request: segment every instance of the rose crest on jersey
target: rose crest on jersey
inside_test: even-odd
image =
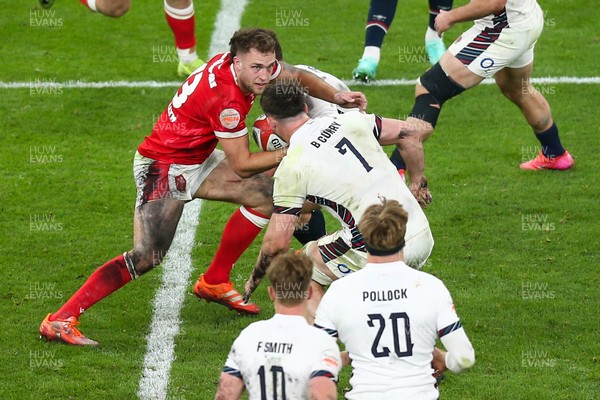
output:
[[[238,126],[241,120],[240,114],[236,109],[228,108],[223,110],[220,114],[219,118],[221,123],[225,128],[229,129],[233,129]]]

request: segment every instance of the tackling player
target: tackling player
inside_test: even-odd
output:
[[[286,156],[275,172],[273,202],[275,209],[268,227],[257,263],[245,287],[247,300],[257,286],[272,258],[278,254],[288,251],[292,235],[305,201],[319,205],[335,217],[342,225],[342,229],[304,246],[303,251],[311,257],[315,265],[313,273],[313,286],[315,295],[308,306],[313,314],[323,292],[323,286],[364,266],[367,257],[362,237],[356,226],[366,207],[379,201],[381,196],[400,201],[408,211],[410,218],[408,227],[406,256],[410,265],[419,269],[425,262],[433,249],[433,240],[426,216],[381,147],[388,144],[404,145],[405,130],[412,128],[403,121],[354,112],[333,116],[312,119],[307,115],[303,87],[287,82],[278,82],[266,89],[261,98],[261,105],[274,132],[290,145]]]
[[[337,398],[336,383],[341,363],[340,352],[334,340],[324,332],[308,324],[305,317],[307,312],[307,302],[312,293],[310,285],[312,266],[311,259],[302,254],[288,253],[275,259],[267,271],[267,276],[270,282],[268,290],[269,296],[274,303],[275,314],[271,319],[252,323],[242,331],[233,344],[220,377],[216,400],[239,400],[245,387],[251,399],[264,399],[333,400]]]
[[[87,309],[123,286],[159,265],[171,245],[185,203],[196,198],[225,201],[245,206],[234,213],[226,225],[218,250],[208,270],[196,283],[194,291],[198,297],[217,302],[243,313],[254,314],[259,312],[257,305],[245,303],[228,279],[229,272],[235,262],[267,223],[272,210],[272,180],[260,172],[275,167],[286,151],[250,153],[247,131],[244,121],[256,96],[261,94],[273,79],[278,77],[301,81],[312,93],[336,104],[365,107],[367,102],[361,92],[340,93],[313,75],[276,61],[274,49],[278,40],[273,32],[261,29],[243,29],[236,32],[230,40],[230,52],[218,54],[202,68],[195,71],[179,89],[155,125],[152,134],[145,138],[134,158],[134,173],[137,189],[137,197],[134,218],[134,248],[100,266],[73,296],[55,314],[48,314],[40,326],[40,334],[47,339],[78,345],[98,345],[77,331],[78,318]],[[218,143],[224,151],[216,149]]]
[[[541,144],[541,149],[537,157],[521,164],[520,168],[528,170],[548,169],[561,170],[570,169],[574,164],[573,158],[561,144],[557,126],[553,120],[550,107],[544,96],[531,85],[530,79],[533,67],[534,47],[543,30],[544,22],[543,12],[535,0],[472,0],[466,5],[438,15],[435,20],[437,32],[441,34],[456,23],[475,20],[475,24],[455,41],[438,62],[418,79],[415,92],[415,103],[407,121],[422,125],[417,134],[422,142],[432,134],[444,102],[477,85],[485,79],[493,76],[502,93],[519,108]],[[411,172],[418,176],[423,173],[424,157],[421,146],[420,152],[414,152],[406,160],[410,174],[412,162],[418,168]]]
[[[317,311],[315,326],[323,329],[344,343],[352,364],[351,391],[346,394],[346,399],[401,399],[434,400],[439,398],[435,377],[447,369],[457,373],[473,366],[475,359],[474,351],[458,317],[450,294],[444,283],[432,275],[408,267],[404,261],[405,234],[411,218],[397,201],[384,199],[379,203],[366,208],[358,227],[364,239],[368,254],[366,266],[358,272],[333,283],[323,297]],[[443,351],[434,347],[438,338],[447,350]]]
[[[177,71],[178,75],[186,77],[205,62],[198,58],[196,51],[194,5],[192,0],[164,0],[164,9],[167,22],[174,35],[179,62]],[[130,8],[131,0],[79,0],[82,4],[92,11],[100,13],[104,15],[116,18],[120,17],[126,13]],[[51,8],[55,0],[39,0],[40,5],[44,8]]]

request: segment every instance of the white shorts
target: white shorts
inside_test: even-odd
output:
[[[362,268],[366,265],[367,255],[366,251],[360,251],[352,248],[341,236],[342,231],[337,231],[332,234],[323,237],[318,240],[307,243],[303,248],[303,253],[310,256],[312,246],[317,245],[321,256],[327,267],[337,278],[341,278],[350,273],[358,270]],[[404,256],[406,264],[414,268],[419,269],[423,266],[429,257],[433,249],[434,241],[429,227],[427,226],[409,239],[404,248]],[[324,286],[330,285],[332,282],[331,278],[325,274],[316,267],[313,268],[312,280]]]
[[[202,164],[185,165],[183,164],[170,164],[145,157],[138,152],[135,154],[133,166],[134,177],[137,188],[136,208],[148,202],[165,199],[170,199],[186,201],[192,200],[195,193],[206,178],[217,166],[221,161],[225,159],[225,155],[223,151],[215,149]]]
[[[486,78],[492,77],[495,73],[504,68],[519,68],[524,67],[532,63],[534,58],[534,47],[536,42],[541,34],[544,25],[543,14],[538,7],[538,11],[529,19],[527,28],[520,26],[518,30],[507,27],[501,29],[486,27],[480,24],[476,24],[460,36],[447,50],[461,61],[471,72],[481,77]]]

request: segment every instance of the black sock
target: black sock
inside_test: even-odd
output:
[[[452,9],[453,0],[429,0],[429,27],[435,31],[435,19],[438,14],[440,10],[448,11]]]
[[[372,46],[381,47],[385,36],[389,27],[393,21],[397,6],[398,0],[372,0],[370,5],[365,38],[365,46]]]
[[[296,229],[294,233],[294,237],[303,245],[311,241],[313,241],[325,236],[326,232],[325,224],[325,220],[321,210],[315,210],[312,214],[311,218],[307,224],[300,228]]]
[[[405,170],[407,169],[406,164],[399,152],[398,148],[396,147],[393,152],[390,158],[390,160],[397,170],[403,169]]]
[[[551,127],[545,131],[535,134],[542,147],[542,154],[547,157],[550,158],[556,157],[564,154],[565,150],[561,143],[558,133],[558,129],[554,121]]]

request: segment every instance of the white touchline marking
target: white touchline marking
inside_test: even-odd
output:
[[[191,256],[201,205],[201,200],[195,200],[186,204],[173,241],[163,265],[162,283],[154,299],[154,309],[150,332],[147,337],[147,351],[144,358],[142,375],[139,382],[138,395],[140,399],[166,399],[170,374],[171,365],[175,358],[174,352],[175,344],[174,339],[179,332],[180,318],[180,311],[183,304],[193,266]]]
[[[27,82],[0,82],[0,89],[28,89],[32,90],[44,88],[79,89],[127,88],[176,88],[180,86],[182,82],[173,81],[169,82],[149,81],[108,81],[96,82],[74,81],[58,82],[54,80],[41,80],[40,79]],[[540,85],[551,84],[600,84],[600,77],[539,77],[531,79],[531,83]],[[344,80],[343,82],[349,86],[414,86],[417,80],[401,79],[383,79],[366,83],[354,80]],[[493,84],[496,82],[492,79],[485,79],[481,84]]]
[[[162,400],[167,398],[171,366],[175,358],[175,338],[179,331],[180,321],[180,311],[183,304],[193,266],[191,256],[201,205],[201,200],[194,200],[186,205],[178,226],[176,234],[163,265],[162,283],[154,300],[154,310],[150,333],[147,338],[147,352],[144,358],[143,369],[138,388],[138,395],[140,399]],[[226,50],[231,36],[240,27],[241,17],[248,1],[232,0],[221,0],[221,8],[216,19],[210,46],[209,54],[216,54],[212,52]],[[166,87],[169,83],[154,82],[152,87]],[[177,83],[173,86],[179,87],[181,83]]]

